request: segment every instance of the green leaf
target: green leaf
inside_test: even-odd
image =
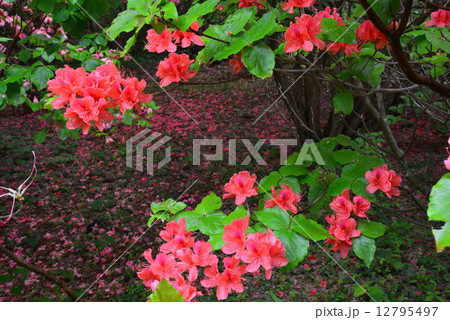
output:
[[[199,229],[199,219],[203,217],[204,216],[194,211],[181,211],[174,216],[178,222],[180,218],[184,218],[186,223],[186,229],[188,230],[195,231]]]
[[[371,222],[363,220],[362,220],[358,222],[357,229],[361,230],[362,234],[370,238],[377,238],[381,236],[385,233],[388,228],[389,227],[379,222],[371,221]]]
[[[274,186],[278,185],[278,181],[282,178],[280,174],[278,172],[274,171],[267,176],[266,177],[262,178],[258,186],[258,192],[261,193],[271,192],[271,187]]]
[[[356,255],[357,256],[364,261],[365,265],[369,268],[373,260],[376,249],[375,240],[369,238],[363,235],[359,236],[361,237],[355,238],[353,239],[353,243],[352,248]]]
[[[327,191],[327,195],[336,196],[341,194],[345,189],[349,189],[350,188],[352,184],[352,180],[349,178],[345,176],[341,176],[333,181],[330,185]]]
[[[201,232],[205,234],[210,236],[220,232],[223,231],[223,227],[226,226],[224,222],[227,217],[225,214],[221,213],[213,213],[206,216],[199,217],[198,220],[198,227]]]
[[[210,236],[209,241],[211,243],[212,247],[212,251],[218,250],[222,248],[225,244],[225,243],[222,238],[222,234],[223,235],[225,231],[222,232],[218,233],[217,233]]]
[[[333,97],[333,105],[336,111],[338,112],[342,112],[347,115],[350,114],[353,109],[354,105],[354,102],[353,97],[350,91],[348,90],[343,90]]]
[[[364,177],[361,177],[354,181],[352,185],[351,189],[356,195],[360,195],[371,202],[376,201],[376,197],[374,193],[369,193],[366,189],[369,183],[368,182]]]
[[[286,250],[286,256],[289,261],[289,263],[282,269],[287,270],[291,269],[295,267],[304,259],[307,254],[309,246],[309,241],[304,237],[291,230],[277,230],[273,232],[277,238],[281,240]]]
[[[278,25],[275,21],[276,17],[276,10],[271,10],[263,15],[248,31],[246,31],[244,36],[246,41],[249,43],[251,43],[261,39],[267,35],[271,35],[274,31],[275,32]]]
[[[166,279],[162,279],[159,283],[154,293],[152,293],[149,297],[149,302],[184,302],[184,298],[183,297]]]
[[[107,34],[110,39],[115,39],[120,33],[125,32],[129,32],[133,30],[137,26],[146,18],[134,10],[127,10],[118,14],[118,15],[113,21],[110,27],[107,31]]]
[[[36,144],[40,144],[45,141],[46,137],[46,129],[44,129],[38,132],[34,135],[34,139]]]
[[[37,8],[44,12],[44,13],[49,14],[53,12],[55,1],[53,0],[34,0],[30,3],[29,7],[32,8]]]
[[[343,135],[340,135],[336,137],[335,141],[339,144],[346,147],[352,147],[355,149],[359,149],[359,147],[357,143],[351,138],[347,136]]]
[[[297,165],[285,165],[281,167],[279,171],[281,174],[281,175],[285,177],[290,176],[299,176],[308,174],[309,171],[303,166]]]
[[[29,50],[21,50],[17,55],[20,61],[25,62],[27,62],[31,57],[31,51]]]
[[[163,202],[158,203],[156,202],[152,202],[151,205],[151,209],[152,213],[156,214],[157,213],[163,211],[167,212],[168,211],[173,214],[175,214],[181,211],[186,208],[186,204],[182,202],[178,202],[170,198]]]
[[[297,194],[300,194],[301,190],[300,191],[300,186],[297,178],[291,177],[288,177],[281,179],[278,184],[281,186],[285,185],[289,185],[293,192]]]
[[[233,221],[239,219],[245,218],[249,213],[249,212],[243,205],[239,205],[235,210],[228,215],[224,221],[224,225],[232,224],[230,223]]]
[[[221,0],[207,0],[202,3],[198,3],[191,7],[189,9],[186,14],[179,17],[177,21],[173,22],[183,31],[184,31],[191,26],[192,23],[198,20],[198,18],[203,16],[211,12],[215,9],[217,4]]]
[[[433,229],[433,234],[435,238],[436,242],[436,248],[437,252],[441,252],[445,247],[450,246],[450,173],[446,173],[433,187],[430,196],[430,200],[427,213],[430,221],[444,221],[445,225],[440,229]]]
[[[366,290],[362,287],[359,285],[354,285],[354,297],[358,297],[361,296],[366,293]]]
[[[275,56],[272,50],[268,46],[264,45],[255,45],[244,50],[242,56],[242,61],[245,66],[249,72],[258,77],[262,78],[266,78],[272,75],[273,69],[275,66]]]
[[[254,212],[258,218],[258,220],[272,230],[277,230],[288,229],[290,220],[289,214],[284,210],[277,206],[271,208],[263,209],[265,210]]]
[[[385,25],[389,25],[389,24],[393,19],[397,13],[399,9],[400,5],[400,0],[368,0],[368,2],[379,17],[384,23]]]
[[[203,49],[206,50],[205,54],[214,56],[214,59],[212,61],[222,60],[229,57],[230,55],[235,54],[239,52],[246,46],[247,46],[247,42],[242,38],[237,37],[232,39],[230,45],[225,45],[223,49],[217,51],[217,47],[213,47],[210,45],[208,45],[208,48]],[[213,51],[211,53],[207,52],[209,51]],[[214,50],[210,49],[214,48]]]
[[[47,81],[51,79],[54,75],[54,73],[50,68],[46,67],[37,67],[32,74],[31,79],[31,80],[36,86],[39,90],[41,90],[47,87]]]
[[[375,301],[379,302],[388,301],[387,298],[385,291],[381,288],[376,286],[372,286],[367,289],[368,293]]]
[[[321,39],[327,42],[334,42],[352,44],[355,42],[356,38],[353,28],[346,26],[337,25],[337,20],[330,18],[322,18],[322,25],[321,30],[325,31],[325,33],[321,33],[317,36]]]
[[[164,19],[168,20],[169,19],[176,19],[178,18],[178,14],[177,9],[174,3],[172,2],[166,2],[162,7],[161,5],[161,9],[164,13]]]
[[[314,241],[324,240],[329,237],[329,233],[323,226],[319,224],[315,221],[310,219],[307,219],[305,215],[299,214],[294,217],[294,221],[291,226],[291,229],[297,232],[305,237]]]
[[[222,203],[221,198],[217,196],[213,191],[212,193],[202,199],[201,203],[197,205],[194,211],[203,215],[206,215],[216,210],[221,208]]]
[[[355,151],[347,149],[344,149],[336,151],[333,154],[333,158],[338,162],[341,164],[346,164],[351,163],[356,161],[358,157],[358,153],[355,152]]]

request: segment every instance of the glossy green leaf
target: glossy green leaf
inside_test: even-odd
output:
[[[303,166],[297,165],[285,165],[281,167],[279,171],[281,174],[281,175],[285,177],[290,176],[299,176],[308,174],[309,171]]]
[[[38,132],[34,135],[34,139],[36,144],[40,144],[45,141],[46,137],[46,130],[44,129]]]
[[[198,227],[200,231],[204,234],[208,235],[212,235],[218,233],[222,231],[225,224],[225,220],[227,217],[225,214],[221,213],[213,213],[206,216],[199,217],[198,220]]]
[[[288,270],[293,268],[297,266],[304,259],[307,254],[309,246],[309,242],[306,238],[299,234],[291,230],[277,230],[273,232],[277,238],[281,240],[286,250],[286,256],[289,262],[283,269]]]
[[[201,203],[197,205],[194,211],[203,215],[206,215],[220,208],[222,204],[221,198],[217,196],[213,191],[212,193],[202,199]]]
[[[265,210],[255,212],[256,216],[257,216],[258,220],[272,230],[277,230],[288,229],[290,220],[289,214],[284,210],[277,206],[271,208],[263,209]]]
[[[127,10],[118,14],[118,15],[113,21],[110,27],[107,31],[107,33],[110,39],[115,39],[120,33],[125,32],[130,32],[142,22],[146,18],[135,10]]]
[[[49,68],[47,67],[37,67],[32,74],[31,79],[31,80],[36,86],[39,90],[41,90],[47,87],[47,82],[54,76],[54,72]]]
[[[362,220],[360,221],[359,221],[356,228],[360,230],[361,230],[362,234],[370,238],[377,238],[381,236],[385,233],[388,228],[389,227],[379,222]]]
[[[375,240],[369,238],[363,235],[361,235],[361,236],[357,238],[353,238],[353,243],[352,248],[356,255],[357,256],[364,261],[365,265],[369,268],[373,260],[376,249]]]
[[[271,192],[271,187],[274,186],[278,185],[279,180],[282,178],[280,174],[278,172],[274,171],[267,176],[261,179],[261,180],[258,185],[258,192],[261,193]]]
[[[354,102],[353,97],[350,91],[348,90],[343,90],[333,97],[333,105],[336,111],[338,112],[342,112],[347,115],[350,114],[353,109],[354,105]]]
[[[255,45],[244,50],[242,56],[242,61],[245,66],[249,72],[258,77],[262,78],[266,78],[272,75],[275,64],[275,56],[272,50],[268,46],[262,45]]]
[[[371,6],[371,7],[376,13],[381,20],[387,25],[393,20],[400,7],[400,0],[367,0],[367,1]]]
[[[251,43],[261,39],[267,35],[271,35],[276,29],[278,25],[275,20],[276,18],[276,10],[271,10],[263,15],[248,31],[246,31],[244,36],[246,41],[249,43]]]
[[[315,221],[310,219],[307,219],[306,216],[300,213],[295,216],[294,220],[291,224],[291,229],[297,232],[305,237],[314,241],[324,240],[329,237],[329,233],[323,226],[319,224]]]
[[[444,221],[445,225],[440,229],[433,229],[433,234],[435,238],[436,242],[436,251],[441,252],[445,247],[450,246],[450,173],[447,173],[441,178],[435,186],[433,186],[430,196],[430,200],[427,213],[429,220],[434,221]]]
[[[179,17],[175,23],[180,29],[184,31],[191,26],[192,23],[198,20],[198,18],[203,16],[211,12],[215,9],[217,4],[218,4],[219,0],[208,0],[201,3],[198,3],[188,9],[187,13]]]
[[[342,176],[334,180],[330,185],[327,192],[327,195],[336,196],[340,195],[345,189],[349,189],[350,188],[352,184],[352,180],[346,176]]]

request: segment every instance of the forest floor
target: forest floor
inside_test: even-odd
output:
[[[173,198],[195,207],[199,200],[212,191],[221,196],[223,186],[236,171],[248,170],[261,178],[280,165],[278,149],[266,142],[259,152],[268,165],[261,166],[252,161],[248,166],[239,165],[247,155],[240,139],[249,139],[253,145],[258,139],[297,138],[288,113],[281,102],[274,105],[253,125],[251,124],[278,98],[272,79],[256,80],[241,79],[237,81],[211,86],[186,86],[154,99],[161,108],[153,112],[151,130],[171,137],[171,161],[152,176],[125,166],[125,141],[143,129],[115,123],[116,131],[110,135],[89,134],[77,140],[70,138],[62,142],[52,127],[44,143],[35,146],[33,135],[50,124],[34,115],[0,118],[0,186],[17,188],[28,175],[32,162],[31,150],[36,151],[38,175],[23,200],[23,211],[0,229],[0,243],[30,262],[65,277],[69,285],[80,294],[90,287],[82,300],[101,301],[145,301],[149,293],[136,276],[136,267],[143,262],[142,254],[146,249],[158,247],[163,240],[157,235],[163,226],[159,221],[147,230],[151,202]],[[270,282],[259,276],[249,276],[243,293],[232,295],[229,300],[248,301],[367,301],[369,296],[355,292],[355,280],[364,286],[378,301],[435,301],[450,300],[450,290],[447,285],[450,279],[448,251],[437,255],[430,229],[425,229],[386,213],[378,220],[390,226],[386,235],[376,241],[378,249],[372,266],[368,269],[352,254],[345,260],[335,257],[354,279],[345,274],[320,248],[312,243],[309,256],[296,268],[286,273],[276,272]],[[67,299],[55,286],[38,275],[25,270],[5,256],[0,256],[0,301],[39,301]],[[434,130],[432,124],[424,120],[419,122],[418,135],[413,141],[408,160],[413,171],[430,173],[426,178],[430,184],[444,173],[445,137]],[[237,165],[227,165],[227,150],[222,161],[202,161],[201,165],[192,165],[192,139],[224,139],[225,151],[230,139],[238,139]],[[195,81],[216,81],[233,76],[228,65],[219,65],[211,68]],[[402,121],[392,127],[404,148],[409,142],[412,125]],[[7,214],[11,201],[5,197],[0,200],[0,215]],[[407,212],[408,217],[421,223],[427,223],[423,213]],[[211,300],[210,295],[199,300]]]

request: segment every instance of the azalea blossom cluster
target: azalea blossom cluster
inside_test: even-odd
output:
[[[104,130],[105,123],[112,121],[114,117],[107,109],[118,108],[121,113],[125,113],[126,111],[135,107],[138,113],[141,113],[141,104],[151,102],[153,95],[142,92],[146,86],[146,82],[133,77],[124,77],[111,60],[105,64],[98,67],[93,71],[89,73],[82,67],[75,69],[66,66],[56,71],[56,77],[47,82],[48,88],[52,95],[58,96],[50,103],[54,109],[60,109],[66,106],[65,113],[65,117],[70,119],[66,124],[67,129],[76,129],[81,127],[84,135],[88,133],[93,121],[100,131]]]
[[[223,199],[231,198],[235,198],[235,204],[238,205],[243,204],[246,200],[246,198],[258,195],[258,187],[254,186],[257,178],[256,174],[250,175],[249,171],[242,171],[233,175],[223,189],[224,191]],[[278,195],[274,187],[271,188],[273,198],[266,201],[264,207],[265,208],[271,208],[277,206],[286,211],[290,211],[296,215],[298,212],[296,205],[301,199],[301,195],[294,193],[289,185],[280,186],[281,189]]]
[[[299,17],[295,17],[295,23],[291,22],[290,27],[285,31],[284,37],[286,42],[284,50],[287,53],[294,52],[300,49],[307,51],[311,51],[316,47],[319,49],[325,49],[325,42],[316,37],[322,32],[322,18],[330,18],[336,20],[338,25],[344,26],[346,25],[336,8],[327,7],[324,11],[319,11],[316,15],[312,16],[308,14],[303,14]],[[355,52],[359,55],[361,46],[368,42],[374,43],[377,49],[383,49],[388,43],[386,36],[374,26],[372,22],[368,20],[361,23],[355,32],[356,36],[360,43],[350,44],[339,42],[328,43],[326,49],[334,55],[340,51],[349,56]],[[290,0],[282,6],[283,10],[289,10],[288,13],[294,13],[293,9],[312,6],[315,2],[311,0]]]
[[[174,82],[179,82],[183,80],[187,81],[196,75],[197,71],[189,71],[190,67],[194,60],[191,60],[187,54],[179,54],[175,53],[177,49],[177,44],[184,48],[188,47],[193,43],[199,46],[204,46],[200,36],[194,33],[199,30],[199,24],[196,20],[186,32],[179,30],[172,31],[166,27],[160,34],[152,29],[148,30],[146,39],[150,42],[146,45],[146,49],[150,52],[154,52],[161,53],[166,51],[170,52],[169,57],[160,62],[158,68],[156,75],[162,79],[159,86],[164,87]]]
[[[365,177],[369,184],[366,188],[367,192],[373,193],[378,190],[378,189],[382,191],[390,198],[393,196],[399,196],[400,192],[398,188],[401,184],[402,178],[396,174],[395,170],[389,170],[386,164],[381,167],[377,167],[371,171],[366,172]]]
[[[165,29],[160,33],[158,33],[153,29],[148,30],[146,38],[149,43],[144,47],[150,52],[154,52],[161,53],[165,51],[172,52],[176,52],[177,48],[177,45],[179,45],[183,48],[189,47],[193,43],[199,46],[204,46],[200,36],[194,33],[199,30],[199,23],[196,21],[190,26],[189,31],[184,32],[180,30],[173,31],[168,29],[166,25]]]
[[[438,27],[450,27],[450,11],[442,9],[440,9],[430,14],[432,19],[428,21],[425,25],[425,27],[435,26]]]
[[[274,236],[269,228],[266,234],[260,232],[246,235],[249,219],[249,215],[245,218],[236,220],[224,227],[223,239],[226,243],[222,249],[225,254],[235,254],[222,260],[223,272],[219,272],[219,260],[217,256],[211,253],[211,242],[195,241],[191,231],[186,231],[184,218],[180,218],[179,222],[173,221],[168,223],[160,233],[161,238],[167,242],[160,246],[160,251],[153,260],[151,248],[143,254],[148,263],[141,268],[137,275],[143,281],[144,285],[155,291],[160,281],[165,278],[173,285],[186,301],[192,301],[195,297],[203,295],[193,284],[199,277],[199,267],[205,268],[203,272],[204,278],[199,281],[204,288],[212,288],[217,287],[217,299],[222,300],[226,299],[231,292],[243,292],[244,288],[242,283],[245,279],[241,276],[247,272],[258,273],[261,266],[266,270],[265,274],[266,279],[270,279],[274,267],[281,267],[288,263],[285,254],[285,249],[281,241]],[[187,272],[187,282],[183,274]]]
[[[370,209],[371,203],[363,197],[359,195],[353,196],[353,202],[350,200],[349,189],[345,189],[342,194],[334,198],[329,205],[332,210],[334,211],[335,215],[327,216],[326,219],[330,225],[329,232],[334,238],[327,238],[325,242],[333,245],[332,250],[335,251],[340,251],[341,258],[346,258],[352,246],[352,238],[358,237],[362,234],[360,230],[355,229],[357,224],[355,219],[350,217],[352,213],[361,218],[367,218],[367,213]]]

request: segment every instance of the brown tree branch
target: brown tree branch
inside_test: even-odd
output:
[[[32,264],[26,261],[12,252],[2,245],[0,245],[0,252],[4,254],[20,265],[34,272],[43,276],[49,280],[56,284],[74,301],[75,301],[79,298],[74,291],[63,281],[56,276],[40,267]]]
[[[382,22],[380,18],[370,6],[367,0],[357,0],[366,11],[370,19],[377,29],[379,29],[387,38],[400,68],[409,80],[414,83],[427,86],[432,90],[446,97],[450,97],[450,86],[433,79],[432,77],[419,74],[413,69],[404,51],[400,41],[400,38],[406,28],[407,23],[411,14],[413,0],[408,0],[404,13],[398,30],[389,30],[387,26]]]

